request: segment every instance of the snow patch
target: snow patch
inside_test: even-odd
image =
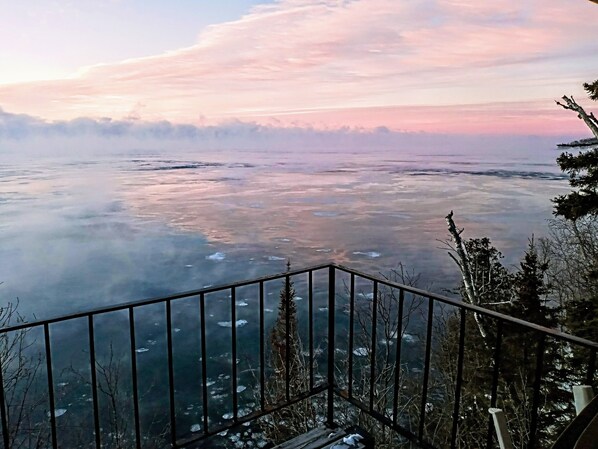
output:
[[[219,327],[232,328],[232,321],[222,321],[217,323]],[[240,319],[235,322],[235,327],[242,327],[248,324],[248,320]]]
[[[207,260],[216,261],[221,261],[225,259],[226,257],[227,256],[223,253],[221,252],[217,252],[206,257]]]
[[[352,253],[355,255],[362,255],[371,258],[377,258],[381,256],[381,253],[373,251],[365,252],[360,251],[356,251]]]
[[[317,212],[313,212],[313,215],[317,217],[334,217],[338,216],[338,213],[331,211],[315,211]]]
[[[55,417],[59,417],[63,415],[67,412],[67,410],[62,408],[59,408],[54,410],[54,415]],[[51,412],[47,412],[47,416],[50,417],[51,417]]]
[[[359,347],[354,349],[353,352],[354,355],[360,357],[365,357],[369,354],[368,353],[367,349],[363,347]]]

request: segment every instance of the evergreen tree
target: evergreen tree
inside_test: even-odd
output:
[[[529,241],[528,248],[520,265],[519,271],[514,275],[515,299],[507,311],[510,315],[547,327],[553,328],[557,326],[558,320],[558,309],[547,305],[550,288],[546,281],[546,277],[549,266],[548,261],[540,259],[533,237]]]
[[[576,154],[562,153],[556,161],[562,170],[569,174],[569,182],[574,191],[566,195],[559,196],[553,200],[555,204],[554,214],[565,218],[569,223],[564,223],[558,235],[564,237],[553,244],[559,254],[564,254],[564,259],[557,262],[582,268],[573,273],[576,279],[569,279],[568,283],[575,286],[563,300],[566,318],[565,324],[568,331],[593,341],[598,341],[598,252],[596,248],[596,222],[598,215],[598,147]],[[598,79],[590,83],[584,83],[583,87],[591,100],[598,101]],[[584,121],[589,120],[588,126],[598,124],[598,119],[591,113],[585,115]],[[569,260],[572,253],[576,260]],[[580,112],[580,118],[584,118]]]
[[[295,300],[296,293],[293,282],[290,278],[286,278],[280,291],[278,313],[276,321],[270,335],[271,362],[273,374],[269,381],[275,387],[276,397],[271,398],[276,402],[284,400],[286,396],[286,383],[288,378],[290,394],[297,393],[302,381],[300,374],[303,363],[297,321],[297,310]],[[290,270],[290,262],[287,262],[287,270]]]
[[[280,404],[300,394],[309,390],[309,366],[302,353],[302,346],[298,330],[297,308],[295,301],[296,294],[293,281],[290,277],[286,277],[281,288],[279,298],[278,314],[270,335],[270,373],[266,386],[266,400],[268,405],[275,405]],[[316,407],[311,398],[288,406],[271,414],[263,423],[264,430],[268,439],[277,444],[286,441],[295,436],[313,429],[316,425]],[[290,271],[290,260],[287,264],[287,272]]]
[[[555,204],[555,215],[564,217],[569,220],[575,220],[581,217],[590,215],[594,216],[598,215],[598,147],[575,155],[567,152],[561,154],[557,160],[560,168],[570,176],[569,183],[575,190],[569,194],[559,196],[553,200]],[[563,96],[564,104],[557,101],[557,104],[566,109],[576,112],[579,118],[583,120],[598,140],[598,120],[592,112],[588,113],[571,97]],[[598,79],[591,83],[584,83],[583,86],[591,100],[598,101]]]
[[[476,291],[478,296],[479,306],[494,308],[511,302],[513,298],[513,275],[503,266],[501,260],[504,256],[497,248],[493,246],[489,238],[485,237],[480,239],[470,239],[465,243],[471,264],[472,279],[476,286]]]
[[[589,98],[595,101],[598,101],[598,79],[590,83],[584,83],[583,85],[584,89],[588,94]]]
[[[540,349],[541,334],[516,325],[506,325],[504,331],[504,353],[508,354],[501,364],[501,372],[504,378],[503,398],[507,398],[513,408],[528,415],[532,412],[533,386],[535,381],[537,356]],[[546,280],[550,262],[541,259],[532,236],[518,271],[514,276],[515,299],[505,312],[509,315],[547,327],[553,328],[558,325],[558,308],[548,304],[551,287]],[[542,447],[548,446],[563,428],[563,412],[570,407],[570,392],[568,388],[568,374],[562,348],[551,341],[545,341],[543,352],[543,364],[541,389],[542,407],[539,411],[537,437]],[[529,430],[529,422],[525,421],[519,428],[520,439],[524,440]]]
[[[501,355],[498,367],[499,373],[496,405],[505,411],[515,447],[525,447],[529,438],[538,352],[542,350],[543,363],[539,417],[536,437],[539,443],[547,447],[562,428],[564,413],[570,406],[570,369],[565,359],[564,348],[548,338],[541,347],[541,335],[519,325],[503,322],[502,329]],[[493,246],[488,238],[464,240],[465,257],[460,257],[461,264],[467,263],[472,286],[469,290],[475,292],[478,305],[518,318],[548,327],[557,327],[559,310],[549,303],[551,285],[547,282],[548,262],[538,251],[532,238],[516,273],[512,273],[501,262],[502,254]],[[493,379],[497,324],[495,320],[468,313],[466,324],[467,339],[463,367],[460,416],[457,446],[465,448],[486,446],[487,410],[490,405],[489,389]],[[438,349],[446,385],[455,384],[459,328],[459,317],[453,316],[447,320],[445,328],[446,333]],[[461,292],[465,302],[467,293],[462,283]],[[448,389],[446,397],[451,398],[454,393]],[[463,230],[457,230],[457,238]]]
[[[553,200],[555,204],[554,214],[565,218],[569,220],[576,220],[585,216],[594,216],[598,215],[598,148],[594,148],[574,155],[567,152],[563,153],[558,157],[557,162],[562,170],[569,174],[569,180],[570,186],[576,190],[566,195],[559,196]]]

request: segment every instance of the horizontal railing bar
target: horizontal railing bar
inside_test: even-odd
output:
[[[264,410],[259,409],[247,415],[240,417],[232,424],[219,426],[210,431],[194,437],[177,441],[177,447],[184,447],[215,435],[225,430],[229,430],[242,424],[268,415],[289,406],[316,395],[322,393],[328,389],[328,384],[323,384],[311,390],[292,397],[289,401],[283,401],[271,406],[267,406]]]
[[[585,347],[598,349],[598,343],[516,318],[455,299],[406,285],[389,281],[381,277],[371,275],[334,263],[326,263],[295,270],[233,283],[184,292],[167,296],[127,302],[112,306],[108,306],[47,319],[18,324],[0,329],[0,334],[50,324],[86,317],[99,314],[125,310],[132,307],[138,307],[195,296],[202,293],[207,294],[229,289],[233,287],[241,287],[258,283],[282,279],[288,275],[292,276],[316,271],[331,267],[335,268],[350,274],[355,274],[362,278],[377,282],[392,288],[403,289],[408,292],[421,296],[433,299],[446,304],[465,309],[490,317],[501,320],[543,333],[555,338],[571,342]]]
[[[334,264],[328,263],[303,268],[246,280],[178,293],[166,296],[131,301],[84,311],[77,312],[73,313],[41,320],[37,320],[6,327],[0,329],[0,334],[40,326],[96,315],[124,310],[134,307],[139,307],[196,296],[202,293],[208,294],[245,286],[282,279],[288,276],[292,276],[320,270],[328,268]]]
[[[546,334],[554,338],[568,341],[586,347],[598,349],[598,343],[553,329],[549,328],[517,318],[512,317],[495,311],[478,306],[466,303],[456,299],[451,298],[406,285],[389,281],[383,278],[368,274],[337,264],[332,264],[336,268],[349,274],[352,273],[362,278],[372,281],[378,282],[391,288],[402,289],[408,292],[450,305],[457,307],[466,309],[476,313],[524,327],[536,331]]]

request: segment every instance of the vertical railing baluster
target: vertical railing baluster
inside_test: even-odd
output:
[[[232,323],[231,332],[231,367],[232,375],[231,373],[233,406],[233,422],[237,422],[238,418],[238,401],[237,382],[238,384],[237,375],[237,341],[236,332],[237,328],[236,323],[236,291],[235,287],[231,287],[231,318]]]
[[[89,346],[90,344],[90,369],[91,379],[92,395],[93,407],[94,429],[96,449],[100,449],[101,445],[100,425],[99,408],[97,376],[94,327],[93,315],[89,315],[88,318]]]
[[[434,300],[432,298],[428,298],[428,312],[427,321],[426,342],[423,380],[422,395],[422,399],[420,413],[420,417],[418,437],[420,442],[422,442],[424,437],[426,411],[429,377],[431,358],[431,343],[432,337],[433,315]]]
[[[314,271],[310,270],[308,276],[308,321],[309,343],[309,356],[310,378],[309,377],[310,392],[314,387],[314,335],[313,312],[313,272]]]
[[[264,282],[260,280],[259,287],[259,300],[260,316],[259,320],[260,343],[260,405],[261,412],[265,410],[265,335],[264,337],[265,330],[265,326],[264,319],[265,321],[264,310]]]
[[[284,296],[281,300],[285,301],[284,307],[285,307],[285,379],[285,396],[287,403],[290,399],[290,330],[290,310],[292,298],[290,296],[290,279],[288,275],[285,278]]]
[[[354,334],[354,329],[355,287],[355,277],[354,273],[351,273],[350,282],[350,304],[349,337],[348,360],[348,397],[351,398],[353,397],[353,356]]]
[[[466,310],[462,307],[460,310],[460,321],[459,342],[457,366],[455,393],[455,400],[453,414],[453,418],[451,434],[451,449],[456,449],[457,445],[457,434],[460,408],[461,390],[463,381],[462,377],[463,375],[464,353],[466,326]]]
[[[202,377],[202,393],[203,431],[204,435],[209,433],[208,420],[208,398],[207,375],[207,361],[206,338],[205,308],[205,297],[204,293],[200,293],[200,322],[201,344],[201,355]]]
[[[491,391],[491,399],[490,408],[496,408],[498,384],[500,369],[500,364],[502,340],[502,335],[503,321],[499,319],[497,322],[496,338],[493,361],[494,365],[493,370],[493,377]],[[494,425],[492,416],[488,415],[487,445],[487,449],[491,449],[493,442],[494,434]]]
[[[53,381],[51,347],[49,329],[49,324],[45,322],[43,326],[44,328],[45,351],[47,370],[47,378],[50,410],[51,432],[52,449],[58,449],[57,438],[55,408],[54,386]]]
[[[167,336],[167,348],[168,370],[169,405],[170,423],[170,429],[171,443],[172,447],[177,447],[176,439],[176,410],[175,397],[174,374],[173,345],[171,301],[166,301],[166,314]]]
[[[334,379],[335,341],[335,304],[336,286],[335,267],[331,265],[329,268],[328,283],[329,281],[328,290],[328,345],[327,380],[328,384],[327,395],[327,423],[330,427],[334,425],[334,389],[335,383]]]
[[[372,324],[371,333],[370,374],[369,397],[369,408],[370,414],[374,409],[374,396],[375,382],[376,366],[377,328],[378,291],[378,282],[374,281],[373,287],[372,310]]]
[[[140,422],[139,405],[138,384],[136,342],[134,308],[130,306],[128,310],[129,314],[130,347],[131,361],[131,368],[133,400],[134,410],[134,421],[136,445],[136,449],[141,449],[141,441]]]
[[[596,349],[592,347],[590,354],[590,356],[588,364],[588,368],[586,378],[586,384],[592,386],[594,383],[595,370],[596,360]]]
[[[542,333],[538,344],[536,358],[536,366],[533,390],[533,397],[530,427],[529,434],[530,436],[528,445],[528,449],[534,449],[535,447],[538,416],[538,411],[540,400],[540,391],[543,369],[543,361],[546,335]]]
[[[10,445],[8,425],[5,394],[3,374],[3,366],[0,360],[0,416],[2,427],[3,439],[4,449],[10,449]],[[5,336],[8,338],[8,335]]]
[[[398,410],[400,386],[399,381],[400,381],[401,357],[403,324],[404,302],[404,290],[400,288],[399,294],[398,315],[397,324],[395,364],[395,372],[393,396],[393,423],[396,427],[398,423]]]

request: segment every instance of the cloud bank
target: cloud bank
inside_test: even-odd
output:
[[[9,154],[29,156],[78,156],[146,153],[191,152],[233,150],[254,150],[285,153],[292,152],[313,153],[332,152],[351,153],[383,150],[394,151],[414,150],[435,154],[465,150],[478,149],[480,153],[510,150],[516,153],[532,149],[544,151],[555,147],[556,142],[572,139],[571,135],[554,136],[510,135],[475,135],[401,132],[382,127],[373,129],[355,128],[320,129],[305,127],[277,127],[248,122],[234,121],[219,125],[198,126],[190,124],[177,124],[166,121],[123,120],[82,118],[58,121],[49,121],[24,114],[14,114],[0,110],[0,154]]]

